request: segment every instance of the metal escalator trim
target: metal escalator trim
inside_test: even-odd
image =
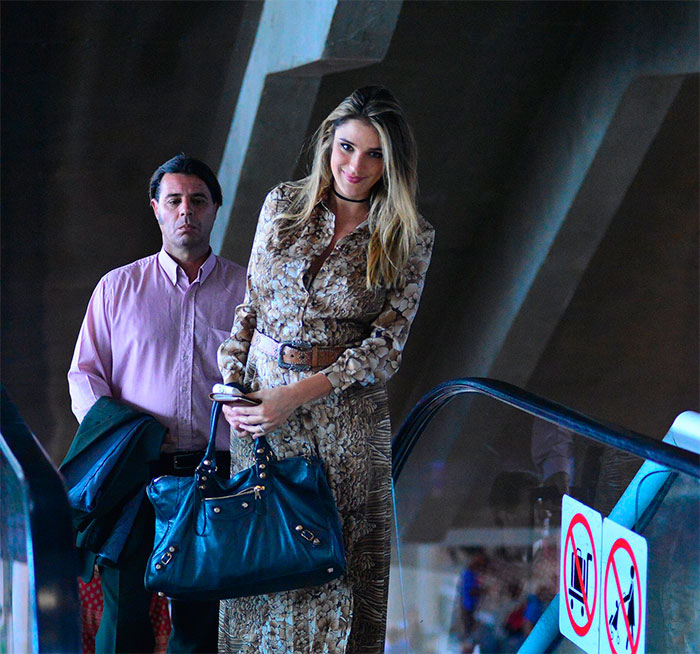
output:
[[[392,445],[392,478],[396,481],[412,450],[424,429],[438,411],[455,397],[464,393],[476,393],[487,396],[539,418],[575,432],[590,439],[665,466],[674,471],[681,472],[700,479],[700,456],[670,444],[636,432],[602,422],[502,381],[485,378],[459,378],[436,386],[415,405],[397,432]]]

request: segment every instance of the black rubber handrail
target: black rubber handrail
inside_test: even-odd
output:
[[[604,423],[556,403],[540,397],[508,383],[486,378],[460,378],[440,384],[427,393],[412,409],[395,436],[392,447],[392,477],[396,482],[413,448],[424,430],[433,417],[441,408],[455,397],[464,393],[476,393],[489,397],[582,435],[597,442],[661,464],[672,470],[700,478],[700,455],[685,450],[642,434]]]
[[[7,462],[26,492],[27,528],[31,539],[27,554],[33,575],[29,582],[34,585],[29,609],[35,612],[37,627],[36,634],[27,634],[30,651],[72,654],[80,651],[80,616],[78,594],[78,560],[73,544],[71,513],[65,489],[58,473],[38,441],[24,422],[2,385],[0,385],[0,457],[7,451]],[[8,516],[4,516],[0,529],[9,529]]]

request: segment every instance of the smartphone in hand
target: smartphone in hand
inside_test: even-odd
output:
[[[235,387],[220,383],[216,383],[212,388],[212,391],[209,396],[213,401],[241,404],[246,405],[257,405],[261,403],[261,401],[257,399],[246,397],[241,390]]]

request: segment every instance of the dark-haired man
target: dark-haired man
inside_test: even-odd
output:
[[[91,297],[78,338],[68,377],[73,411],[80,422],[99,397],[108,396],[151,415],[167,427],[161,458],[151,474],[192,475],[208,440],[210,402],[207,396],[213,383],[221,380],[216,360],[217,347],[227,337],[233,321],[235,307],[244,299],[245,268],[214,255],[209,245],[210,234],[223,197],[215,174],[201,161],[180,154],[157,168],[150,181],[150,203],[161,230],[163,246],[160,252],[111,271],[101,279]],[[144,567],[153,545],[153,512],[149,502],[144,500],[136,523],[150,532],[134,528],[117,567],[100,567],[105,607],[96,639],[96,652],[152,652],[155,641],[149,618],[150,595],[143,588]],[[216,652],[217,644],[218,602],[171,602],[172,629],[168,652]],[[228,453],[228,431],[223,420],[217,435],[217,449]]]

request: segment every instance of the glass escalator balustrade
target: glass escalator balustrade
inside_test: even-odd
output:
[[[395,485],[398,544],[394,536],[386,652],[452,654],[517,652],[558,590],[561,529],[561,497],[565,493],[608,516],[645,461],[639,457],[602,444],[484,396],[465,394],[454,398],[435,415],[416,444]],[[649,615],[646,652],[697,651],[683,648],[684,638],[699,644],[697,610],[700,595],[698,479],[675,473],[672,485],[655,480],[654,491],[660,502],[645,514],[646,503],[639,503],[632,524],[644,521],[649,550]],[[564,638],[549,651],[574,652],[582,651]],[[652,476],[640,479],[636,496],[645,498]],[[573,610],[584,608],[572,595]]]
[[[80,650],[80,629],[77,584],[78,564],[72,538],[71,515],[62,480],[40,444],[24,422],[0,383],[0,593],[2,597],[0,608],[0,654],[17,654],[21,652],[52,652],[56,654],[73,654]]]
[[[681,473],[671,475],[669,487],[651,520],[641,531],[648,542],[648,563],[646,652],[700,652],[700,481]],[[648,484],[658,485],[651,474],[641,481],[639,495],[644,496]]]
[[[36,623],[31,608],[32,604],[28,550],[28,529],[29,519],[22,483],[11,463],[11,453],[5,451],[0,458],[0,514],[2,521],[0,532],[0,591],[2,595],[2,611],[0,615],[0,654],[32,651],[34,640],[31,635],[36,632]]]

